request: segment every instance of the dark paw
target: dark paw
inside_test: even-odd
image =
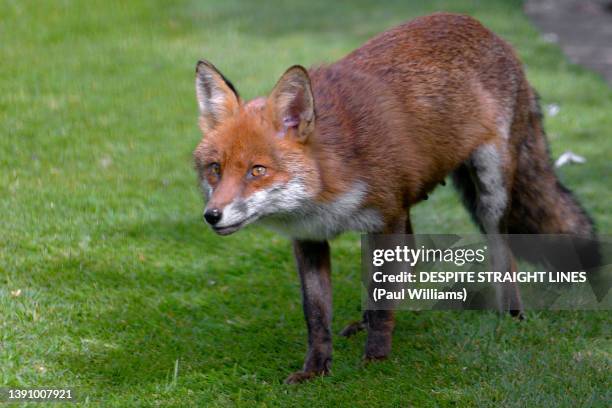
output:
[[[339,334],[344,337],[350,337],[365,329],[365,324],[361,321],[355,321],[346,326]]]
[[[366,339],[365,354],[365,360],[370,361],[383,360],[391,353],[392,343],[391,331],[369,331],[367,341]]]
[[[284,384],[298,384],[310,380],[319,376],[325,375],[329,374],[326,372],[302,371],[298,371],[290,375],[285,379]]]
[[[373,362],[383,360],[385,360],[391,351],[391,344],[390,339],[377,339],[380,341],[372,341],[371,337],[366,343],[366,347],[364,357],[365,362]]]
[[[514,309],[509,311],[510,315],[520,321],[526,320],[525,319],[525,315],[523,311],[521,310]]]

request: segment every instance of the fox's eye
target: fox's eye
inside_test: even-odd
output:
[[[209,167],[212,174],[217,175],[217,176],[220,175],[220,167],[219,163],[211,163]]]
[[[265,167],[260,165],[255,165],[251,170],[251,176],[255,177],[259,177],[265,175],[266,173],[266,169]]]

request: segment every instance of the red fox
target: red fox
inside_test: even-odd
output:
[[[308,350],[302,370],[286,378],[291,384],[329,373],[332,357],[330,254],[328,240],[348,230],[372,233],[412,233],[409,210],[450,175],[477,225],[486,234],[523,233],[563,233],[593,236],[594,224],[571,193],[559,183],[551,165],[537,95],[527,81],[521,65],[511,46],[469,16],[441,13],[415,19],[380,34],[335,63],[308,69],[296,65],[287,69],[268,96],[245,102],[231,83],[208,61],[199,61],[196,70],[196,89],[203,139],[194,152],[195,165],[207,204],[203,216],[217,234],[228,235],[256,221],[291,237],[302,285],[303,305],[308,331]],[[384,359],[390,352],[394,318],[393,311],[366,310],[362,321],[348,326],[341,334],[350,335],[363,328],[367,329],[366,360]],[[521,303],[517,285],[502,287],[501,302],[514,315],[521,316]],[[497,255],[507,270],[517,270],[509,247]]]

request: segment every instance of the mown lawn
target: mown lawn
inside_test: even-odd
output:
[[[580,197],[604,233],[612,232],[611,175],[612,92],[599,77],[568,63],[555,45],[545,43],[521,12],[521,1],[337,1],[321,0],[272,2],[204,1],[1,1],[0,9],[0,387],[75,387],[84,405],[103,406],[474,406],[609,406],[612,341],[610,312],[531,312],[523,325],[487,312],[456,313],[444,312],[399,313],[392,359],[365,367],[361,362],[364,334],[351,339],[336,338],[333,375],[301,386],[284,386],[281,380],[301,366],[306,340],[297,278],[288,241],[256,226],[224,239],[216,236],[201,221],[202,204],[191,163],[191,152],[199,138],[193,82],[194,61],[204,56],[221,68],[247,98],[266,93],[287,66],[336,60],[374,34],[414,16],[442,10],[473,14],[516,46],[545,104],[558,104],[560,114],[546,119],[554,157],[568,149],[588,158],[586,165],[562,167],[560,176]],[[360,315],[359,242],[355,233],[334,241],[335,332]],[[415,211],[415,231],[441,233],[474,231],[451,187],[443,187]]]

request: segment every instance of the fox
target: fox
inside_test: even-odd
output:
[[[291,239],[301,285],[303,310],[308,334],[308,348],[302,369],[290,375],[286,380],[290,385],[330,373],[332,358],[332,305],[330,240],[347,231],[382,234],[413,234],[409,209],[426,198],[438,186],[451,178],[473,220],[483,233],[497,238],[503,234],[573,234],[590,237],[596,235],[593,221],[572,193],[560,182],[552,166],[537,93],[528,82],[520,60],[511,45],[471,17],[458,14],[438,13],[416,18],[380,34],[336,62],[307,68],[299,65],[289,66],[268,95],[244,101],[234,86],[213,64],[203,59],[197,62],[195,84],[202,138],[192,155],[205,203],[203,217],[215,233],[226,236],[254,223],[273,229]],[[362,319],[348,325],[340,334],[347,337],[366,329],[365,361],[385,360],[391,350],[395,318],[393,310],[364,310]],[[505,284],[500,290],[500,305],[515,317],[523,318],[522,304],[517,284]],[[502,240],[497,256],[503,270],[517,270],[513,252]]]

